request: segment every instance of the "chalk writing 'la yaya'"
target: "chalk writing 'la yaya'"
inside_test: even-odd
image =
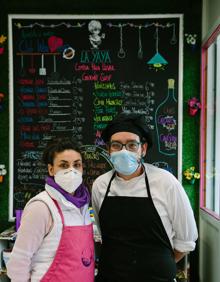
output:
[[[81,59],[80,57],[81,63],[111,63],[111,59],[108,51],[106,50],[83,50],[81,53]]]

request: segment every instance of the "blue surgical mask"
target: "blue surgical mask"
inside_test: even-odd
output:
[[[131,152],[127,150],[122,150],[120,151],[119,151],[111,153],[110,159],[114,167],[117,172],[123,175],[130,175],[134,173],[137,169],[140,163],[139,158],[137,153]]]

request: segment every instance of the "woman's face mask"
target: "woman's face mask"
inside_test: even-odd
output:
[[[140,159],[137,153],[132,152],[127,150],[120,150],[122,151],[113,152],[111,153],[110,158],[111,161],[114,167],[117,172],[123,175],[130,175],[134,173],[137,169],[138,168],[140,163]]]
[[[54,179],[57,184],[64,190],[69,193],[74,193],[77,188],[79,187],[82,182],[82,172],[73,168],[67,168],[69,169],[64,169],[60,170],[54,175]]]

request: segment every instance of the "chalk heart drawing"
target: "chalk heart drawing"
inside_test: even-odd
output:
[[[50,36],[52,37],[49,37],[48,41],[48,45],[50,50],[50,52],[55,52],[59,47],[63,46],[63,39],[59,37],[54,36]]]

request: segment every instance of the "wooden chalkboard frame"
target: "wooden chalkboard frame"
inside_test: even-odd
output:
[[[14,133],[14,129],[16,126],[14,119],[14,105],[15,84],[14,77],[14,56],[13,49],[16,44],[13,40],[13,20],[42,20],[46,19],[53,20],[108,20],[113,20],[117,19],[122,21],[125,20],[132,21],[144,19],[148,20],[151,19],[155,21],[162,19],[177,19],[179,24],[178,41],[178,75],[177,79],[178,83],[178,102],[177,100],[178,106],[178,123],[177,127],[178,129],[177,152],[177,178],[182,182],[182,109],[183,75],[183,14],[153,14],[145,15],[141,14],[137,15],[62,15],[40,14],[12,14],[8,16],[9,36],[9,81],[10,103],[9,107],[10,117],[10,157],[9,155],[10,163],[10,180],[9,187],[10,191],[9,196],[9,221],[13,221],[15,219],[14,214],[14,171],[15,155],[14,150],[16,142]],[[125,56],[122,52],[121,55]]]

